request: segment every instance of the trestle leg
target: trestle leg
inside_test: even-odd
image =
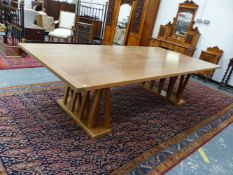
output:
[[[67,86],[65,90],[64,96],[62,100],[58,100],[59,105],[82,127],[87,133],[90,137],[95,138],[104,135],[108,134],[111,130],[110,126],[111,120],[111,99],[110,88],[84,92],[75,92],[71,87]],[[104,105],[103,103],[104,111],[104,116],[102,119],[99,115],[99,110],[101,99],[103,99]],[[93,93],[95,95],[90,95]]]
[[[143,82],[142,85],[147,89],[171,102],[176,105],[181,105],[186,102],[185,101],[181,99],[181,97],[186,87],[191,76],[190,74],[186,75],[182,75],[180,78],[180,80],[179,85],[177,90],[176,95],[174,95],[174,91],[176,82],[177,82],[178,76],[172,77],[169,78],[169,83],[166,91],[165,88],[164,88],[166,80],[165,78],[159,80],[158,87],[155,86],[155,80],[150,81],[146,82]]]

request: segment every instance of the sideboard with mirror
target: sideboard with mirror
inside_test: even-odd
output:
[[[103,44],[108,45],[114,44],[121,45],[137,45],[148,46],[151,36],[153,32],[155,22],[160,3],[161,0],[109,0],[105,31],[104,34]]]
[[[173,22],[170,22],[166,25],[161,25],[160,28],[157,38],[158,39],[151,39],[149,45],[152,46],[161,47],[166,49],[175,51],[189,56],[193,56],[194,53],[200,36],[200,33],[197,27],[194,28],[194,21],[195,17],[198,7],[198,5],[192,1],[187,1],[179,4],[179,9],[176,17],[175,17]]]

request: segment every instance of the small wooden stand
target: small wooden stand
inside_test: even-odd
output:
[[[215,64],[218,64],[220,59],[222,56],[224,52],[216,46],[214,47],[209,47],[208,46],[207,51],[202,51],[200,56],[199,59],[205,61]],[[206,80],[209,79],[211,79],[215,71],[214,70],[211,70],[207,71],[203,71],[198,73],[198,75],[206,78]]]
[[[9,45],[6,43],[4,43],[5,40],[2,41],[4,42],[0,42],[0,55],[4,56],[5,57],[19,57],[21,52],[20,53],[20,49],[16,46],[13,46]],[[0,23],[0,35],[5,35],[6,30],[6,26],[4,24]]]
[[[5,57],[20,57],[21,53],[21,49],[17,46],[13,46],[9,45],[6,44],[1,42],[0,45],[0,54],[4,56]]]

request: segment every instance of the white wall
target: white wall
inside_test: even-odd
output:
[[[24,4],[25,8],[27,8],[31,9],[32,7],[32,0],[24,0]],[[18,2],[21,2],[21,0],[18,0]]]
[[[32,7],[32,1],[34,0],[24,0],[24,4],[25,8],[27,8],[31,9]],[[62,1],[70,3],[75,3],[78,1],[76,0],[59,0],[57,1]],[[19,3],[21,0],[18,0]]]
[[[109,1],[107,0],[83,0],[86,2],[97,3],[102,4],[104,4]]]
[[[217,46],[224,50],[224,54],[219,63],[222,68],[216,71],[213,77],[213,79],[220,82],[227,67],[229,62],[229,58],[233,58],[233,26],[232,22],[233,16],[233,0],[194,0],[199,6],[198,13],[197,11],[196,19],[210,20],[210,25],[200,24],[195,25],[198,26],[201,36],[197,46],[197,49],[194,56],[198,58],[202,50],[206,50],[208,47]],[[159,30],[160,24],[164,25],[173,20],[176,15],[178,9],[179,3],[184,2],[184,0],[161,0],[161,3],[158,15],[153,34],[153,37],[156,38]],[[233,76],[229,83],[233,86]]]

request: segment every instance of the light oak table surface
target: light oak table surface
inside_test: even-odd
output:
[[[175,52],[165,50],[161,48],[149,47],[110,46],[75,45],[65,44],[33,44],[23,43],[19,45],[23,50],[37,59],[59,77],[73,87],[80,91],[98,89],[117,86],[124,85],[168,77],[193,73],[206,70],[212,70],[220,67],[219,66],[183,55]]]

